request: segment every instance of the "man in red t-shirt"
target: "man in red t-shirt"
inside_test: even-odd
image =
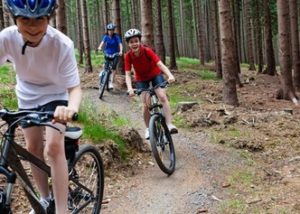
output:
[[[151,48],[143,46],[141,43],[141,32],[136,29],[129,29],[125,34],[125,39],[130,49],[125,55],[125,65],[126,83],[128,90],[129,96],[134,96],[133,87],[132,89],[131,71],[133,65],[135,75],[136,87],[139,89],[149,88],[151,82],[153,87],[158,84],[164,82],[164,78],[162,72],[168,77],[168,82],[170,83],[175,81],[174,77],[170,71],[162,62],[157,55],[153,52]],[[171,112],[165,89],[160,87],[156,89],[156,93],[160,101],[163,106],[164,113],[166,118],[166,122],[171,133],[177,133],[178,131],[176,127],[171,123]],[[143,110],[144,121],[146,126],[145,134],[145,138],[149,140],[149,132],[148,127],[150,118],[150,114],[147,107],[146,100],[146,93],[143,92],[141,95],[141,99],[144,105]]]

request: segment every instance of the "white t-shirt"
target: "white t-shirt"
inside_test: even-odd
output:
[[[47,31],[40,44],[36,47],[27,46],[24,55],[21,54],[24,42],[21,35],[18,31],[17,26],[12,26],[7,28],[6,28],[0,32],[0,65],[4,63],[8,60],[13,63],[16,73],[16,81],[17,79],[16,91],[19,108],[35,108],[39,106],[55,100],[68,100],[68,96],[67,89],[80,85],[80,79],[74,52],[74,45],[71,39],[59,31],[49,25]]]

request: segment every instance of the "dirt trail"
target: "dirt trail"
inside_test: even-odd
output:
[[[173,136],[176,150],[177,162],[176,171],[169,178],[159,169],[154,160],[152,165],[150,160],[141,160],[147,166],[137,171],[130,177],[121,176],[117,186],[111,180],[106,180],[105,193],[105,197],[109,198],[112,200],[103,206],[102,214],[112,213],[116,214],[127,213],[137,214],[156,213],[168,214],[183,213],[198,213],[205,210],[210,213],[217,213],[216,207],[226,195],[222,186],[223,178],[222,174],[226,173],[226,169],[239,162],[237,155],[219,146],[208,143],[207,137],[202,133],[192,133],[187,130],[179,129],[179,134]],[[89,89],[85,91],[85,97],[91,100],[102,108],[109,108],[133,122],[133,126],[138,130],[141,136],[144,136],[144,128],[139,105],[131,99],[121,94],[104,92],[104,101],[98,100],[98,90]]]

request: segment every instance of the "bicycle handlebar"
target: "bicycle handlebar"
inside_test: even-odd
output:
[[[9,124],[11,124],[15,122],[24,121],[26,121],[35,125],[45,125],[45,123],[52,121],[54,118],[54,112],[52,111],[44,112],[28,110],[16,111],[10,111],[6,109],[1,109],[0,112],[0,118],[5,121]],[[72,118],[72,121],[74,121],[78,120],[78,115],[79,114],[75,113]]]
[[[105,58],[112,59],[116,58],[114,57],[121,55],[119,53],[109,54],[104,53]]]

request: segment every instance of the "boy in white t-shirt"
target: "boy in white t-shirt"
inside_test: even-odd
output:
[[[65,129],[65,123],[71,120],[72,116],[78,112],[82,95],[78,70],[74,50],[73,42],[65,35],[49,25],[49,20],[56,8],[56,0],[5,0],[6,4],[14,19],[16,25],[8,27],[0,32],[0,64],[4,63],[8,60],[12,62],[16,71],[16,76],[17,82],[16,87],[19,109],[32,109],[50,111],[54,111],[55,120],[60,127]],[[43,146],[43,127],[25,127],[24,125],[23,130],[28,150],[44,161],[43,153],[44,149],[51,167],[51,172],[53,183],[53,190],[56,208],[56,214],[67,214],[68,179],[68,173],[67,164],[64,151],[64,135],[50,127],[46,127],[46,139],[45,146]],[[32,173],[40,193],[42,205],[46,208],[50,197],[48,183],[46,175],[32,166]],[[35,213],[33,210],[29,213]]]

